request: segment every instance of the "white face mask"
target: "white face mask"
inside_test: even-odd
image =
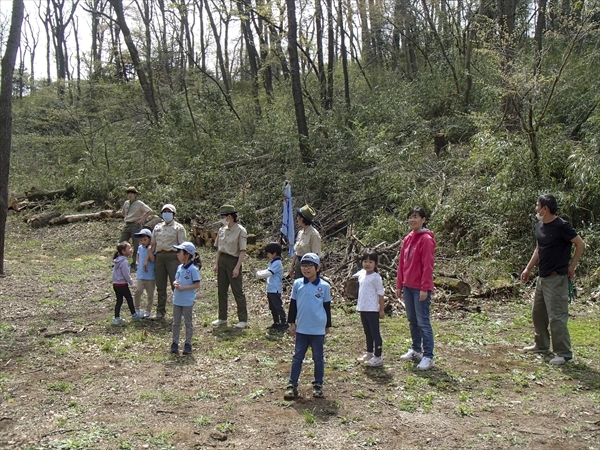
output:
[[[219,222],[224,226],[226,226],[228,223],[227,219],[224,217],[222,218],[221,218]]]
[[[544,216],[538,213],[536,213],[536,216],[537,220],[542,221]]]

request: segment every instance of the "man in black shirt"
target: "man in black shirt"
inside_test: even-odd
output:
[[[584,250],[585,243],[569,223],[556,215],[558,207],[555,197],[549,194],[544,194],[538,198],[536,206],[536,215],[539,221],[536,226],[535,234],[537,242],[536,248],[527,266],[520,276],[525,283],[529,278],[531,269],[538,264],[539,272],[532,311],[532,316],[535,333],[535,343],[522,349],[526,351],[540,353],[548,352],[550,348],[550,336],[552,341],[552,346],[555,356],[549,363],[557,365],[564,364],[572,359],[570,337],[567,325],[568,319],[568,280],[574,277],[578,261]],[[575,251],[569,265],[572,245],[575,244]]]

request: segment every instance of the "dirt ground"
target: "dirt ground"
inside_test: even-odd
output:
[[[0,282],[0,449],[257,449],[294,448],[336,449],[359,448],[400,449],[600,449],[600,305],[583,299],[572,306],[571,325],[575,362],[561,367],[549,366],[547,357],[522,354],[518,349],[532,341],[529,290],[516,299],[479,300],[480,313],[435,307],[432,314],[436,343],[435,369],[419,373],[413,363],[398,360],[409,345],[407,323],[400,310],[382,321],[385,366],[375,369],[362,366],[355,360],[363,350],[363,334],[357,314],[334,297],[333,332],[327,337],[325,399],[311,397],[312,360],[305,361],[298,400],[289,402],[282,400],[294,345],[290,335],[270,336],[264,331],[270,320],[262,283],[249,277],[248,268],[266,266],[266,261],[249,260],[244,273],[251,327],[243,331],[213,329],[209,323],[216,318],[216,280],[210,269],[215,255],[203,249],[202,285],[195,307],[194,355],[173,357],[168,351],[171,340],[170,310],[165,321],[145,321],[112,326],[114,298],[111,288],[111,257],[120,226],[118,221],[78,224],[32,230],[14,215],[8,224],[5,264],[7,275]],[[236,319],[232,304],[231,319]]]

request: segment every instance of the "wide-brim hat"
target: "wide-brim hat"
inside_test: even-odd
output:
[[[192,256],[194,256],[196,252],[196,249],[193,243],[188,241],[185,241],[180,244],[176,245],[173,245],[174,248],[183,250]]]
[[[174,205],[172,204],[164,204],[161,209],[161,213],[162,212],[166,209],[170,210],[171,212],[176,213],[176,209]]]
[[[316,212],[312,207],[307,204],[302,207],[297,209],[297,213],[301,215],[304,218],[309,221],[312,221],[316,216]]]
[[[219,215],[223,216],[226,215],[232,214],[236,214],[237,212],[236,208],[232,205],[231,205],[225,204],[227,205],[222,205],[219,210]]]
[[[133,236],[136,238],[140,238],[144,236],[151,238],[152,237],[152,233],[149,229],[145,228],[136,233],[135,232]]]
[[[136,194],[140,194],[140,192],[134,186],[130,186],[126,189],[126,193],[127,193],[131,192]]]

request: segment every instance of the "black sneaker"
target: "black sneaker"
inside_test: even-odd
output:
[[[269,331],[273,331],[278,329],[280,325],[279,323],[274,323],[267,327],[268,332]]]
[[[173,342],[170,349],[170,352],[174,354],[178,354],[178,344],[174,342]]]
[[[322,385],[318,384],[314,384],[313,387],[313,397],[320,398],[324,397]]]
[[[184,346],[183,354],[186,355],[188,355],[192,353],[192,348],[191,344],[185,343]]]
[[[289,384],[286,388],[286,389],[284,393],[284,400],[293,400],[298,396],[298,392],[297,387],[291,384]]]
[[[289,327],[289,324],[284,322],[285,323],[280,324],[279,326],[279,330],[283,332],[287,331]]]

